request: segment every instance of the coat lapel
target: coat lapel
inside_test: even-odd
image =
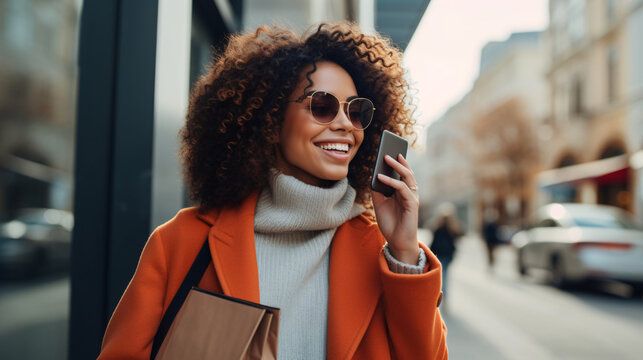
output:
[[[382,292],[380,279],[379,254],[384,241],[377,241],[376,226],[368,227],[363,219],[357,218],[343,224],[337,231],[333,240],[330,257],[328,327],[327,359],[346,359],[351,357],[356,350],[369,324]]]
[[[212,225],[208,238],[214,268],[225,295],[231,296],[254,302],[260,302],[258,272],[255,249],[254,226],[254,215],[259,193],[255,192],[243,201],[241,205],[235,208],[225,208],[216,215],[212,212],[202,217]]]

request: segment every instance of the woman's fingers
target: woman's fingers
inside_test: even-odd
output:
[[[406,160],[405,157],[400,154],[398,154],[398,161],[412,172],[412,171],[409,164]]]
[[[398,156],[399,161],[397,161],[388,155],[385,156],[385,160],[389,166],[390,166],[399,174],[401,178],[406,184],[409,188],[417,186],[414,176],[414,174],[405,158],[400,154]]]
[[[416,198],[417,194],[413,192],[410,188],[404,181],[395,179],[387,176],[383,174],[378,174],[378,180],[387,185],[388,185],[401,193],[406,194],[404,197]]]

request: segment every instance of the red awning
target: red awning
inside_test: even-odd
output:
[[[539,174],[537,178],[538,187],[542,188],[565,184],[571,184],[591,180],[601,184],[616,183],[625,182],[629,174],[630,169],[627,154],[617,156],[585,163],[544,171]]]

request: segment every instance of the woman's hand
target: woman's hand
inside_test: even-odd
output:
[[[401,176],[401,180],[397,180],[382,174],[378,174],[378,180],[396,190],[393,196],[389,198],[379,192],[371,191],[377,222],[380,230],[388,242],[390,252],[397,260],[413,265],[417,264],[420,251],[417,238],[417,232],[419,201],[416,181],[408,163],[400,153],[397,160],[388,155],[384,156],[386,163],[394,169]]]

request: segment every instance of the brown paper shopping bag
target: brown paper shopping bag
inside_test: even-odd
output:
[[[216,359],[273,360],[277,358],[277,350],[279,315],[279,309],[274,308],[210,292],[194,287],[189,293],[181,309],[176,316],[155,359],[162,360],[187,359]]]
[[[280,309],[270,307],[221,294],[213,293],[196,287],[211,262],[211,256],[207,240],[206,240],[179,288],[165,312],[154,337],[150,360],[197,359],[272,360],[277,359],[278,332]]]

